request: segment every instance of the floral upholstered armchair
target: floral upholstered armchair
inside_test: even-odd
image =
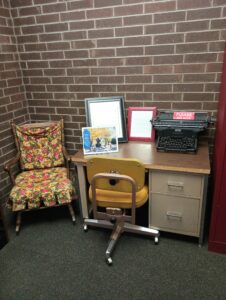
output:
[[[71,215],[73,223],[75,223],[75,215],[71,204],[72,200],[73,188],[69,170],[70,159],[64,146],[64,128],[63,119],[58,122],[40,123],[32,123],[19,126],[13,123],[12,127],[18,152],[15,158],[11,159],[5,166],[5,170],[9,173],[13,186],[9,196],[8,206],[15,212],[17,212],[16,229],[16,233],[20,231],[21,217],[21,213],[27,210],[43,208],[64,205],[68,205],[69,211]],[[15,176],[14,174],[15,166],[18,162],[21,172]]]

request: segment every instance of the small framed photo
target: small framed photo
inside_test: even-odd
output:
[[[107,153],[118,152],[118,142],[116,130],[116,127],[84,127],[82,129],[83,149],[84,155],[91,154],[98,154]]]
[[[132,141],[144,141],[151,142],[155,141],[155,130],[152,125],[152,120],[156,115],[156,111],[157,111],[156,107],[129,107],[128,110],[128,139]]]
[[[121,96],[114,96],[112,97],[88,98],[85,99],[86,119],[88,127],[116,127],[116,131],[119,143],[122,142],[127,142],[127,134],[125,118],[124,102],[124,98]]]

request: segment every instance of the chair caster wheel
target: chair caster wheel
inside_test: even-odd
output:
[[[84,233],[85,232],[89,231],[88,230],[88,227],[85,223],[83,226]]]
[[[111,257],[107,258],[106,257],[106,262],[108,265],[112,265],[113,261],[112,261]]]
[[[157,237],[155,237],[154,240],[155,245],[157,245],[159,242],[159,238]]]

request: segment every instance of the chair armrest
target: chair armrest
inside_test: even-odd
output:
[[[62,151],[63,149],[63,153],[65,160],[67,171],[67,175],[69,179],[70,177],[70,169],[71,157],[68,153],[65,147],[63,145]]]
[[[63,145],[63,154],[65,159],[69,164],[71,161],[71,157],[68,153],[65,147]]]
[[[16,165],[19,162],[20,158],[20,153],[18,152],[16,156],[8,161],[4,166],[4,170],[7,171],[10,177],[12,184],[15,185],[15,176],[12,172],[12,167]]]

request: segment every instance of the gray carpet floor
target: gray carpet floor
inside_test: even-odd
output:
[[[130,234],[123,235],[118,243],[113,255],[113,265],[109,266],[105,263],[104,254],[110,234],[109,230],[95,229],[90,229],[87,233],[83,232],[82,221],[77,215],[77,224],[73,226],[66,207],[27,213],[23,217],[22,227],[19,236],[15,236],[12,219],[10,224],[10,242],[0,250],[0,296],[1,300],[72,299],[151,299],[226,299],[226,255],[208,252],[206,242],[202,248],[198,247],[197,239],[186,238],[179,236],[162,234],[159,245],[155,245],[151,239]]]

